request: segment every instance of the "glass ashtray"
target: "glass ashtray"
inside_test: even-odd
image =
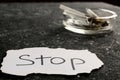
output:
[[[63,11],[64,9],[63,13],[64,17],[63,24],[65,26],[65,30],[66,29],[73,32],[81,34],[85,34],[90,35],[95,34],[108,33],[112,31],[113,31],[113,26],[111,24],[111,19],[113,19],[117,17],[117,14],[114,12],[110,10],[104,9],[93,10],[86,8],[86,13],[81,12],[76,10],[63,5],[60,5],[60,7]]]

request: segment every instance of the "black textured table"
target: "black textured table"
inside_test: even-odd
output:
[[[52,75],[40,74],[31,74],[24,77],[15,76],[3,73],[0,70],[0,80],[120,80],[120,25],[120,16],[115,20],[114,27],[114,32],[108,34],[100,35],[87,36],[78,34],[65,30],[63,25],[62,24],[62,18],[63,20],[62,12],[59,8],[59,3],[1,3],[0,6],[0,63],[2,62],[3,58],[6,54],[6,51],[12,49],[19,49],[33,47],[42,47],[59,48],[74,49],[78,50],[87,49],[92,52],[96,54],[104,63],[104,66],[97,70],[93,70],[90,74],[79,74],[75,76]],[[104,8],[112,10],[120,14],[120,9],[119,7],[104,3],[84,3],[77,2],[73,3],[63,3],[69,6],[78,10],[83,10],[87,7],[93,9],[100,8]]]

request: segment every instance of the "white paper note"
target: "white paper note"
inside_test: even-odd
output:
[[[60,48],[54,49],[42,47],[38,47],[40,48],[28,48],[16,50],[8,50],[7,53],[6,57],[3,60],[1,70],[5,73],[14,75],[25,76],[32,73],[52,74],[70,75],[75,75],[79,73],[90,73],[93,69],[97,69],[103,65],[103,62],[99,59],[98,58],[95,54],[90,52],[87,50],[69,50]]]

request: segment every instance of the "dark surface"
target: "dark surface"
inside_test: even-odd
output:
[[[10,3],[15,2],[105,2],[111,4],[120,6],[120,1],[118,0],[0,0],[0,2],[4,3],[3,2],[5,3],[12,2]]]
[[[77,50],[86,49],[94,53],[104,62],[104,66],[97,70],[93,70],[90,74],[81,74],[74,76],[51,75],[39,74],[31,74],[24,77],[21,77],[10,75],[0,72],[0,80],[120,80],[120,25],[120,20],[119,22],[120,16],[115,20],[114,27],[114,32],[108,34],[92,36],[87,36],[74,33],[68,31],[63,28],[62,21],[63,17],[62,15],[62,11],[58,8],[60,3],[1,3],[0,6],[0,62],[2,62],[3,58],[6,54],[6,51],[12,49],[17,49],[33,47],[45,47],[58,48],[77,49]],[[106,8],[114,11],[118,14],[120,14],[120,8],[115,6],[110,5],[105,3],[79,3],[75,2],[77,3],[64,3],[67,5],[76,9],[80,10],[84,10],[86,7],[94,9],[99,8]]]

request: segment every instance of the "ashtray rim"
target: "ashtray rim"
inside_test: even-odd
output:
[[[73,25],[67,24],[67,22],[63,20],[63,22],[64,28],[75,33],[82,34],[90,35],[97,34],[108,33],[114,30],[113,29],[113,28],[111,24],[110,24],[107,26],[101,29],[101,28],[96,30],[94,29],[84,29],[80,27],[76,28],[78,27]]]

